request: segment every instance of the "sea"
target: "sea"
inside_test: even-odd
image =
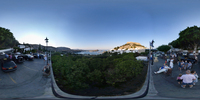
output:
[[[103,54],[105,52],[110,50],[100,50],[96,51],[88,50],[86,51],[78,52],[75,54],[81,54],[85,55],[83,54],[96,55]]]

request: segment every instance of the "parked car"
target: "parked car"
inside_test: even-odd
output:
[[[30,54],[25,54],[24,59],[27,60],[34,60],[34,57]]]
[[[38,58],[37,53],[33,53],[34,58]]]
[[[12,60],[17,63],[23,63],[24,61],[23,55],[21,54],[15,53],[17,54],[12,54]]]
[[[10,61],[6,62],[1,62],[1,68],[3,72],[11,72],[17,70],[17,66],[14,61]]]
[[[188,56],[188,50],[183,50],[182,52],[182,56]]]
[[[43,59],[45,55],[44,54],[40,54],[39,57],[41,59]]]

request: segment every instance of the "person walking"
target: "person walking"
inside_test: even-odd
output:
[[[190,88],[194,87],[193,86],[193,80],[196,80],[195,76],[190,73],[190,70],[188,70],[187,69],[186,74],[183,75],[179,78],[183,80],[182,83],[181,87],[184,88],[187,86],[185,85],[189,85]]]

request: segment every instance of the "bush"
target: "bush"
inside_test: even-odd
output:
[[[66,88],[70,90],[76,90],[86,88],[90,86],[96,86],[111,85],[115,87],[116,83],[126,82],[128,79],[133,78],[140,74],[143,68],[143,65],[141,61],[137,61],[134,53],[130,53],[118,54],[115,53],[111,54],[106,53],[105,55],[100,55],[88,57],[86,57],[79,55],[73,56],[75,55],[64,56],[62,57],[58,54],[56,54],[52,55],[52,60],[53,64],[52,64],[56,80]],[[108,56],[108,55],[112,55],[113,56]]]

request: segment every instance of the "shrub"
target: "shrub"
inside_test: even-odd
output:
[[[134,53],[129,53],[119,54],[115,53],[111,54],[106,53],[105,55],[100,55],[88,57],[84,57],[80,55],[75,55],[77,56],[71,55],[66,56],[60,57],[62,56],[56,54],[52,55],[52,60],[53,64],[52,64],[55,76],[59,83],[69,90],[76,90],[89,87],[90,86],[102,86],[106,84],[115,86],[116,84],[117,83],[126,82],[128,79],[133,78],[140,74],[143,68],[142,62],[136,60],[135,55]],[[113,56],[108,56],[111,55]]]

